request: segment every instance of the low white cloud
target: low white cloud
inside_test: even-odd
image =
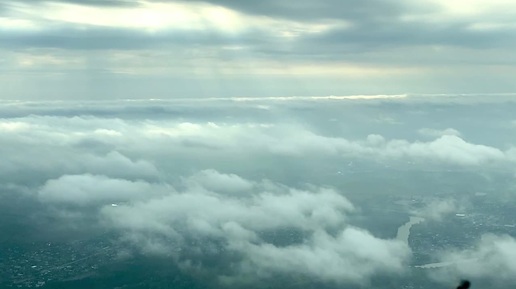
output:
[[[249,255],[247,271],[258,270],[271,273],[278,272],[307,275],[325,280],[340,282],[344,280],[359,283],[364,282],[365,278],[380,273],[391,273],[396,274],[405,271],[406,261],[409,257],[410,252],[403,243],[393,240],[384,240],[376,238],[366,231],[349,226],[336,236],[332,236],[323,231],[318,231],[308,240],[303,244],[284,247],[278,247],[271,244],[246,244],[243,249],[247,251]]]
[[[516,281],[516,239],[507,235],[497,235],[490,234],[482,236],[479,242],[470,250],[458,251],[453,251],[443,254],[442,261],[451,263],[453,265],[440,273],[440,278],[448,278],[452,275],[457,276],[461,276],[469,278],[487,278],[493,281],[508,281],[512,282]]]
[[[457,130],[452,128],[440,129],[423,128],[419,130],[417,132],[423,136],[435,138],[447,135],[450,135],[460,137],[461,133]]]
[[[120,151],[132,141],[131,134],[134,129],[124,121],[116,119],[104,120],[92,117],[50,117],[30,116],[13,120],[0,120],[0,138],[1,151],[4,158],[0,166],[1,176],[16,175],[21,169],[29,176],[33,174],[54,178],[66,174],[95,174],[121,178],[141,179],[157,178],[159,174],[158,170],[152,162],[141,157],[133,157]]]
[[[412,160],[433,162],[436,161],[444,163],[453,164],[464,166],[475,166],[492,163],[506,161],[506,154],[500,149],[488,146],[470,143],[459,137],[454,135],[444,135],[434,140],[427,142],[415,142],[411,143],[405,140],[392,140],[388,142],[382,147],[376,151],[379,156],[394,158],[407,157]]]
[[[376,238],[368,232],[348,225],[346,216],[355,209],[347,199],[335,190],[313,187],[308,190],[295,189],[266,181],[252,182],[235,175],[226,175],[213,170],[206,170],[185,179],[185,191],[172,192],[168,195],[116,207],[104,207],[101,212],[105,225],[120,230],[125,240],[147,253],[171,254],[179,260],[189,260],[202,263],[197,257],[192,257],[192,252],[208,252],[218,254],[236,254],[240,257],[232,267],[234,271],[226,274],[244,274],[256,277],[271,274],[298,274],[327,281],[361,283],[378,273],[389,273],[398,274],[404,272],[406,263],[410,255],[410,249],[401,242]],[[302,236],[301,240],[281,240],[285,244],[279,245],[262,234],[282,230],[295,230]],[[226,194],[238,188],[239,194]]]
[[[390,139],[382,135],[372,134],[363,139],[352,139],[341,136],[324,136],[305,126],[283,123],[249,122],[150,120],[128,120],[94,117],[52,117],[28,116],[0,122],[0,131],[3,160],[0,164],[0,170],[5,176],[24,170],[36,173],[44,172],[54,178],[64,174],[97,174],[120,178],[138,178],[145,179],[162,177],[162,167],[169,167],[174,163],[189,160],[188,164],[197,164],[199,169],[210,166],[215,161],[229,160],[236,156],[260,157],[265,156],[277,156],[308,159],[331,157],[336,159],[357,158],[387,163],[394,162],[413,162],[420,165],[449,165],[465,167],[477,166],[504,165],[516,162],[516,150],[511,147],[504,151],[496,147],[468,142],[451,129],[443,131],[442,135],[427,141],[410,141],[402,139]],[[209,171],[196,176],[198,182],[208,187],[216,187],[218,182],[235,182],[235,191],[251,185],[231,175],[230,180],[223,180]]]
[[[421,217],[432,220],[440,221],[448,215],[458,213],[463,209],[455,200],[449,199],[442,200],[435,200],[431,202],[421,209],[413,210],[412,213]]]
[[[333,190],[321,189],[316,192],[301,191],[278,187],[273,188],[284,192],[282,194],[272,193],[265,191],[257,194],[248,191],[245,197],[222,194],[199,188],[199,186],[193,186],[191,190],[181,193],[174,193],[158,199],[151,199],[145,202],[119,207],[115,210],[108,209],[105,213],[113,223],[123,228],[131,228],[132,224],[131,219],[141,220],[146,217],[153,221],[160,222],[165,226],[172,228],[174,223],[178,225],[185,225],[188,230],[198,233],[205,233],[218,237],[224,234],[221,225],[230,222],[236,221],[244,223],[247,229],[260,230],[295,226],[307,230],[319,227],[330,227],[340,225],[345,219],[344,213],[353,209],[352,204]]]
[[[387,140],[382,136],[378,135],[369,135],[365,141],[352,141],[342,138],[332,138],[320,136],[303,130],[293,130],[298,135],[292,135],[291,137],[271,142],[268,147],[275,153],[282,154],[301,155],[318,152],[325,154],[380,159],[385,161],[396,160],[404,160],[424,162],[449,164],[463,166],[475,166],[492,163],[508,161],[506,153],[497,148],[470,143],[458,136],[452,135],[444,135],[434,140],[426,142],[410,142],[406,140],[399,139]]]
[[[200,185],[208,190],[219,192],[239,193],[243,193],[249,191],[253,187],[253,183],[238,176],[234,174],[221,174],[215,170],[211,169],[201,171],[192,176],[187,179],[187,182]]]
[[[164,193],[164,188],[141,181],[132,181],[121,179],[113,179],[100,175],[87,175],[65,175],[57,179],[48,180],[40,189],[38,193],[39,200],[49,203],[73,205],[82,206],[96,204],[107,204],[119,202],[136,201],[134,200],[149,198],[160,193]],[[171,187],[166,189],[172,190]]]

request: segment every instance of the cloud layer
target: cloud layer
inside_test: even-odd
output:
[[[339,193],[331,189],[315,188],[308,190],[295,189],[265,181],[254,183],[232,175],[226,175],[207,169],[187,179],[185,190],[160,197],[117,207],[104,207],[101,213],[108,226],[119,229],[126,240],[145,252],[173,255],[182,262],[202,263],[203,255],[223,255],[237,253],[235,264],[236,272],[225,272],[229,274],[242,274],[266,276],[279,273],[300,275],[327,281],[360,283],[365,282],[376,273],[403,273],[411,250],[399,241],[378,239],[366,231],[346,224],[346,215],[353,211],[353,205]],[[269,239],[267,233],[285,230],[300,234],[297,238],[282,240]],[[214,183],[215,179],[226,179],[226,184]]]
[[[335,97],[214,98],[199,100],[157,100],[86,102],[4,101],[0,103],[0,208],[0,212],[20,211],[20,217],[33,227],[46,228],[46,234],[56,239],[80,230],[84,235],[109,234],[121,250],[167,258],[187,274],[199,274],[218,284],[243,286],[257,280],[272,280],[279,276],[293,282],[307,280],[340,286],[344,284],[365,285],[385,276],[395,278],[410,271],[412,253],[407,244],[395,240],[396,227],[406,222],[405,217],[414,213],[436,221],[460,208],[454,200],[482,196],[494,201],[514,194],[511,184],[516,158],[513,136],[513,103],[503,98],[491,101],[453,96],[437,98],[407,95]],[[472,252],[450,252],[443,260],[473,255],[483,256],[511,246],[511,238],[488,237]],[[413,204],[414,198],[425,200],[440,199],[415,212],[399,204]],[[500,262],[510,276],[510,263],[496,259],[488,262]],[[477,115],[480,108],[490,117],[482,118]]]

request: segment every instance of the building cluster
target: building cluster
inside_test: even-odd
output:
[[[94,275],[98,272],[99,265],[108,263],[116,258],[117,254],[113,245],[106,240],[88,240],[84,241],[77,241],[69,243],[33,243],[29,245],[17,246],[10,246],[0,254],[0,287],[25,288],[35,288],[44,286],[47,282],[79,279]]]

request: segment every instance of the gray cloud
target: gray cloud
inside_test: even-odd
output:
[[[227,7],[249,14],[295,19],[305,21],[321,19],[350,19],[358,21],[371,21],[389,18],[395,18],[411,8],[406,1],[384,1],[370,0],[357,2],[353,1],[348,1],[344,2],[335,0],[322,2],[310,1],[286,1],[280,2],[269,0],[251,3],[228,0],[211,0],[202,2],[210,3]]]
[[[318,54],[327,54],[326,57],[337,58],[347,51],[361,54],[366,51],[380,51],[390,48],[414,47],[429,45],[447,45],[474,48],[512,47],[513,43],[510,36],[513,31],[509,28],[483,31],[469,29],[474,20],[455,21],[451,19],[443,20],[437,24],[420,21],[403,21],[401,17],[415,13],[436,12],[439,8],[432,5],[417,6],[403,1],[384,1],[371,0],[363,2],[343,1],[328,1],[324,2],[307,1],[286,3],[288,2],[261,1],[256,3],[232,1],[195,1],[219,5],[251,15],[294,20],[310,25],[336,20],[351,22],[351,27],[340,24],[326,32],[303,36],[295,39],[287,39],[278,35],[277,31],[263,31],[258,27],[235,37],[214,31],[195,31],[191,30],[155,33],[148,33],[142,30],[132,29],[121,29],[90,26],[85,30],[83,25],[68,24],[63,26],[53,24],[53,28],[36,32],[26,33],[4,31],[0,35],[3,39],[1,43],[10,47],[57,47],[67,49],[140,49],[146,47],[159,48],[166,44],[199,45],[207,46],[229,44],[250,45],[252,49],[276,57],[288,55],[292,57],[304,54],[308,57],[314,57]],[[137,5],[136,2],[124,1],[76,1],[86,5],[101,6],[116,6]],[[65,3],[75,3],[75,1],[61,1]]]
[[[0,52],[8,56],[0,60],[3,87],[8,87],[5,98],[35,98],[70,99],[79,94],[84,98],[100,95],[105,98],[145,98],[149,93],[147,87],[153,86],[152,96],[165,98],[219,96],[326,95],[363,93],[448,92],[505,92],[514,90],[514,83],[510,77],[514,71],[514,31],[512,10],[497,2],[492,9],[478,9],[478,3],[469,5],[467,9],[455,9],[446,6],[444,1],[430,0],[415,4],[408,1],[287,1],[277,2],[271,1],[247,2],[216,0],[212,1],[38,1],[31,7],[15,1],[6,1],[2,7],[3,28],[0,32]],[[175,6],[167,10],[165,5],[183,5],[185,20],[172,14],[182,9]],[[75,13],[89,13],[87,17],[70,17]],[[45,91],[32,89],[45,86]],[[206,13],[205,7],[216,9]],[[34,8],[46,12],[34,13]]]
[[[59,0],[55,1],[41,0],[36,0],[31,3],[39,4],[38,3],[52,2],[63,3],[77,4],[90,6],[109,7],[118,7],[135,6],[139,6],[139,2],[132,0]],[[6,9],[16,7],[17,1],[4,1],[0,7],[4,7]]]
[[[436,27],[432,26],[427,23],[406,23],[393,21],[385,23],[366,24],[351,28],[335,29],[322,34],[314,36],[302,44],[310,45],[307,43],[325,43],[319,47],[327,47],[327,45],[335,45],[343,47],[356,47],[355,50],[379,50],[391,47],[398,47],[434,45],[455,46],[479,49],[483,48],[506,47],[512,47],[514,44],[511,39],[506,38],[513,30],[489,31],[475,31],[468,28],[471,23],[447,23],[441,24]]]
[[[79,25],[66,25],[42,31],[34,32],[21,32],[17,31],[0,33],[1,46],[5,48],[56,48],[68,50],[137,50],[153,48],[154,49],[167,49],[176,47],[192,48],[192,46],[201,45],[206,49],[215,48],[225,45],[259,45],[263,43],[267,43],[267,35],[262,31],[257,30],[236,38],[217,31],[174,31],[154,33],[128,28],[90,27],[86,30]]]

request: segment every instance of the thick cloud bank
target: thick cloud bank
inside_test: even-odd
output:
[[[429,140],[411,140],[374,134],[359,138],[324,134],[303,125],[282,122],[252,121],[237,122],[224,119],[216,119],[212,121],[150,120],[133,120],[85,116],[67,117],[45,116],[27,116],[14,119],[0,119],[0,143],[4,148],[3,160],[0,167],[3,176],[17,174],[19,169],[36,174],[36,178],[46,175],[54,179],[65,174],[94,174],[133,179],[159,179],[162,167],[173,165],[177,169],[188,165],[226,160],[227,164],[234,158],[249,159],[259,156],[275,156],[302,159],[326,158],[361,159],[385,163],[410,162],[424,166],[431,165],[447,165],[459,167],[484,167],[516,163],[516,155],[512,147],[505,150],[497,147],[471,142],[460,136],[452,134],[445,134]],[[215,186],[220,179],[204,180]],[[271,111],[266,114],[273,116],[278,112]],[[264,114],[258,108],[254,113]],[[203,168],[213,166],[205,163]],[[236,187],[247,185],[241,182]]]
[[[67,175],[46,181],[38,191],[38,199],[45,204],[50,205],[63,216],[88,210],[104,229],[119,233],[121,242],[133,250],[146,254],[172,257],[181,266],[188,270],[191,266],[206,272],[216,271],[225,276],[225,280],[240,280],[242,275],[252,279],[272,277],[278,274],[298,275],[317,280],[341,283],[367,283],[370,278],[378,274],[400,274],[405,272],[411,253],[406,244],[395,240],[377,238],[366,230],[349,225],[347,216],[355,211],[354,205],[339,192],[333,189],[307,185],[299,189],[265,180],[249,180],[235,174],[225,174],[209,168],[178,179],[174,182],[131,180],[91,174]],[[208,258],[217,258],[215,264],[208,262]]]
[[[314,187],[307,190],[298,190],[266,181],[252,182],[233,175],[227,175],[211,170],[200,172],[187,180],[184,191],[174,192],[168,195],[116,207],[105,207],[101,213],[108,226],[119,229],[127,240],[145,252],[174,255],[182,262],[202,262],[201,256],[194,257],[198,251],[208,255],[238,254],[234,266],[237,271],[231,273],[264,274],[282,273],[297,274],[322,280],[341,282],[363,282],[376,273],[402,273],[410,254],[409,248],[399,241],[378,239],[366,231],[346,224],[347,214],[353,211],[353,205],[344,197],[334,190]],[[297,238],[288,237],[284,240],[271,240],[266,234],[285,230],[299,234]],[[228,181],[222,184],[219,180]]]

